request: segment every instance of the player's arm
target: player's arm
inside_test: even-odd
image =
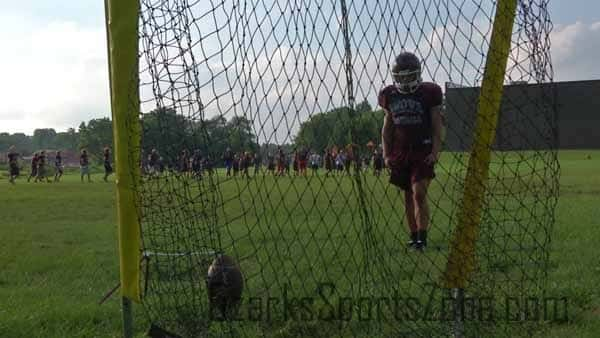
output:
[[[391,146],[393,135],[393,125],[391,113],[388,110],[384,109],[385,114],[384,119],[382,130],[382,147],[384,160],[387,162],[388,157],[391,150]]]
[[[439,155],[441,151],[442,140],[443,128],[443,121],[441,105],[431,107],[432,121],[432,136],[433,140],[432,149],[432,157],[431,161],[435,163],[439,159]]]
[[[441,106],[439,112],[440,110],[441,124],[441,143],[444,143],[446,138],[447,132],[447,126],[446,113],[443,107],[444,106]]]

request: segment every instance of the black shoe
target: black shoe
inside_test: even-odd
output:
[[[417,236],[417,244],[416,246],[417,250],[422,251],[426,248],[427,244],[427,230],[419,230]]]
[[[416,232],[414,232],[410,234],[410,239],[407,244],[408,248],[415,249],[417,245],[418,239],[418,233]]]
[[[416,249],[417,245],[417,241],[411,239],[411,240],[407,242],[407,247],[410,249]]]

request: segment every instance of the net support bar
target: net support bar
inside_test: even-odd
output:
[[[478,238],[483,204],[489,172],[489,167],[491,152],[491,146],[494,141],[503,88],[503,84],[511,42],[512,31],[516,12],[517,0],[498,0],[495,17],[478,103],[476,123],[472,148],[466,175],[462,200],[458,215],[458,223],[452,239],[446,270],[444,276],[445,288],[465,288],[475,267],[475,245]]]
[[[139,5],[137,0],[105,0],[108,45],[111,103],[116,170],[118,225],[119,255],[120,263],[120,276],[122,296],[134,301],[140,301],[140,290],[139,286],[140,274],[140,226],[136,211],[134,188],[138,179],[139,171],[132,166],[137,166],[135,159],[139,158],[139,147],[140,135],[138,119],[139,110],[138,73],[138,11]],[[135,145],[132,150],[130,145]]]

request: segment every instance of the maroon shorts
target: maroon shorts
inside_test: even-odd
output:
[[[300,170],[305,170],[307,167],[307,161],[305,160],[299,160],[299,164]]]
[[[435,177],[434,166],[426,164],[425,161],[426,157],[431,153],[431,148],[426,147],[424,148],[402,150],[391,156],[390,165],[390,183],[404,190],[407,190],[411,188],[412,184],[424,179],[432,179]]]

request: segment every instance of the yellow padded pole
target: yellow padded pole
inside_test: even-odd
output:
[[[111,105],[113,124],[113,136],[116,167],[119,254],[120,264],[120,276],[122,296],[140,302],[140,269],[141,241],[139,220],[135,200],[135,185],[138,181],[140,173],[138,164],[140,140],[139,111],[138,66],[138,0],[105,0],[106,21],[108,45]]]
[[[516,12],[517,0],[499,0],[497,6],[481,89],[477,109],[477,115],[472,148],[466,175],[462,200],[458,214],[458,222],[450,246],[450,250],[446,269],[444,275],[445,288],[465,288],[475,268],[475,247],[479,234],[483,202],[488,181],[491,146],[495,137],[497,123],[503,89],[503,85],[508,57],[510,51],[512,31]]]

